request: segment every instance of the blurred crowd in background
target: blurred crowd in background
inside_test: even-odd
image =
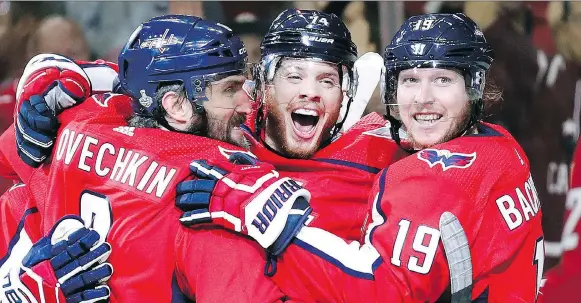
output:
[[[89,2],[85,1],[41,2],[0,1],[0,131],[6,129],[12,122],[16,84],[28,60],[38,53],[48,52],[62,54],[77,60],[103,59],[116,62],[118,53],[129,36],[138,25],[152,17],[168,13],[196,15],[220,22],[232,28],[245,42],[251,62],[259,59],[261,38],[276,15],[286,8],[313,9],[334,13],[343,18],[352,33],[360,55],[372,51],[382,54],[386,36],[393,34],[385,32],[387,17],[402,20],[412,15],[430,12],[463,12],[476,21],[495,50],[495,60],[488,83],[497,86],[503,93],[503,100],[488,110],[487,121],[504,125],[523,146],[531,162],[532,172],[542,203],[547,258],[545,270],[554,265],[561,253],[560,243],[566,194],[568,189],[571,158],[579,135],[581,111],[581,2],[471,2],[419,1],[388,4],[387,11],[381,2],[275,1],[218,1],[196,2],[170,1],[138,2]],[[377,90],[366,111],[384,112]],[[5,191],[12,183],[0,179],[0,193]],[[396,6],[400,11],[389,11]]]

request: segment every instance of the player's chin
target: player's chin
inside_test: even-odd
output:
[[[421,131],[423,132],[415,132],[412,134],[410,142],[415,149],[423,149],[428,148],[441,143],[445,142],[445,133],[435,132],[427,132]]]
[[[306,159],[310,158],[315,154],[318,149],[319,136],[314,136],[308,139],[298,137],[293,134],[295,133],[287,133],[284,144],[284,149],[287,156],[294,158]]]
[[[292,158],[307,159],[311,158],[315,153],[316,153],[317,149],[316,145],[309,144],[305,144],[305,142],[291,142],[288,147],[290,151],[289,155],[290,154]]]
[[[310,158],[321,148],[321,144],[325,139],[323,135],[325,131],[324,129],[319,129],[313,136],[307,139],[295,136],[292,134],[286,138],[286,145],[293,155],[294,158],[299,158],[306,159]],[[329,130],[326,132],[331,132]]]

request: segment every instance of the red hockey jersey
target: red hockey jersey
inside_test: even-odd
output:
[[[154,129],[137,128],[117,125],[126,125],[125,119],[131,111],[129,98],[121,95],[106,94],[93,96],[77,107],[68,110],[59,116],[62,124],[52,157],[52,162],[30,173],[26,167],[15,168],[28,175],[23,179],[30,187],[33,199],[42,218],[40,225],[41,233],[47,233],[58,219],[67,214],[78,214],[112,244],[112,253],[108,262],[113,264],[115,272],[109,283],[113,302],[167,302],[175,298],[172,289],[172,281],[175,267],[174,248],[176,231],[181,227],[178,219],[181,213],[174,205],[175,186],[190,174],[189,165],[192,159],[227,157],[220,149],[235,150],[241,149],[222,142],[200,137]],[[17,162],[13,144],[14,151],[7,150],[7,157]]]
[[[12,115],[16,101],[15,97],[18,80],[9,81],[4,87],[1,83],[0,85],[0,132],[4,132],[5,130],[9,128],[12,123],[13,119],[13,115]],[[0,194],[2,193],[13,185],[13,179],[10,175],[3,171],[2,158],[0,154]]]
[[[15,244],[10,241],[19,241],[18,239],[14,240],[13,239],[24,236],[29,239],[38,239],[40,218],[36,205],[33,203],[29,187],[24,184],[17,184],[12,187],[3,194],[0,198],[0,219],[4,228],[0,229],[0,256],[2,256],[0,263],[0,267],[3,267],[4,263],[10,256],[10,252],[14,248]],[[18,203],[10,203],[13,201],[18,201]]]
[[[278,262],[278,272],[273,279],[290,298],[305,302],[434,302],[450,284],[448,265],[440,242],[439,219],[442,213],[447,211],[457,215],[467,235],[473,263],[474,288],[472,298],[487,298],[489,302],[532,302],[536,300],[544,259],[544,249],[539,202],[530,173],[528,160],[517,142],[501,127],[481,123],[478,135],[464,136],[422,151],[399,161],[382,171],[371,193],[369,219],[362,245],[356,242],[348,244],[331,233],[318,228],[304,227]]]
[[[325,227],[349,239],[359,238],[365,214],[367,197],[376,174],[384,167],[407,154],[385,135],[386,131],[385,122],[380,116],[374,114],[365,118],[338,140],[317,153],[313,160],[291,160],[280,157],[261,146],[252,149],[263,159],[276,165],[283,175],[296,178],[305,183],[305,188],[312,190],[314,214],[311,225]],[[176,252],[178,266],[176,276],[186,294],[196,298],[198,302],[211,302],[228,299],[228,294],[241,294],[237,291],[219,292],[221,296],[216,298],[216,290],[223,284],[233,290],[227,275],[246,282],[238,287],[251,294],[247,298],[235,297],[230,298],[239,302],[262,298],[273,301],[281,294],[276,292],[274,284],[262,276],[264,260],[262,249],[245,239],[234,236],[222,230],[198,231],[178,229]],[[89,121],[69,122],[65,128],[77,125],[83,130],[96,128],[105,130],[112,129],[129,137],[143,131],[156,131],[121,127],[113,128],[107,125],[119,125],[131,111],[117,103],[120,96],[110,95],[99,95],[92,99],[100,106],[105,106],[107,114],[91,112]],[[60,138],[67,136],[65,143],[57,142],[52,167],[62,158],[65,162],[61,169],[67,167],[67,155],[75,152],[75,148],[96,145],[95,149],[82,150],[94,153],[84,159],[103,159],[109,152],[106,143],[76,143],[76,136],[61,130]],[[114,196],[110,199],[115,218],[115,202],[126,195],[132,196],[132,192],[115,193],[124,187],[110,181],[103,184],[99,183],[99,190],[108,192],[107,197]],[[110,259],[116,270],[112,284],[123,285],[123,288],[112,288],[116,296],[130,284],[123,283],[128,278],[124,271],[120,276],[117,265],[125,257],[114,253]],[[88,161],[84,167],[79,159],[77,167],[87,169],[93,167],[97,175],[105,173],[108,168],[97,162],[91,165]],[[220,154],[227,157],[231,152],[239,149],[221,143]],[[83,120],[82,112],[74,114],[74,110],[64,111],[73,121]],[[208,154],[190,154],[181,156],[188,161],[197,158],[207,158]],[[239,243],[235,255],[225,259],[225,250],[230,251],[234,243]],[[60,181],[67,176],[67,172],[51,173],[50,179],[57,174]],[[129,198],[126,207],[142,208]],[[96,140],[103,142],[98,132],[90,132]],[[114,174],[109,172],[102,177],[114,180]],[[92,203],[101,203],[89,193]],[[27,174],[28,167],[21,167],[22,174]],[[141,157],[136,156],[134,163],[141,163]],[[128,222],[124,228],[136,229]],[[124,229],[116,229],[120,238]],[[143,146],[151,147],[152,142],[147,141]],[[106,109],[113,106],[122,107],[115,110]],[[175,133],[157,131],[170,136]],[[42,224],[45,230],[51,227],[47,224]],[[161,241],[157,241],[155,246],[163,246]],[[139,278],[132,286],[140,285]],[[69,168],[69,175],[77,170]],[[149,239],[157,238],[153,232]],[[158,252],[157,257],[162,258],[163,254]],[[151,281],[159,285],[165,285],[157,281]],[[161,299],[164,292],[158,291]],[[114,186],[108,190],[104,186]],[[74,168],[75,162],[69,161]],[[64,213],[76,213],[68,210]],[[140,291],[142,287],[133,287]]]
[[[361,237],[361,227],[365,218],[367,207],[367,198],[377,174],[380,170],[408,154],[389,138],[385,120],[377,114],[370,114],[362,119],[340,138],[316,153],[312,159],[288,159],[276,154],[257,141],[253,141],[251,150],[260,160],[274,164],[281,176],[290,177],[303,183],[303,186],[311,192],[311,204],[313,211],[309,225],[327,229],[346,239],[355,240]],[[178,230],[177,261],[178,281],[182,290],[191,297],[195,292],[197,301],[216,302],[207,288],[224,288],[241,287],[230,282],[243,278],[248,292],[264,292],[264,286],[259,286],[265,281],[257,281],[254,277],[257,273],[262,274],[265,262],[264,250],[257,244],[248,239],[219,230],[195,229]],[[232,301],[241,302],[241,298],[227,297]]]
[[[308,226],[321,227],[345,239],[352,240],[358,240],[361,235],[361,227],[367,213],[367,200],[374,181],[379,171],[409,154],[395,143],[389,135],[389,130],[384,119],[378,113],[371,113],[359,121],[338,139],[320,150],[310,160],[292,159],[284,158],[257,142],[253,142],[251,150],[257,157],[263,161],[273,164],[281,174],[302,182],[311,193],[312,219]]]
[[[561,243],[563,250],[560,263],[547,272],[545,284],[541,289],[545,303],[566,303],[581,302],[581,247],[579,244],[579,236],[581,233],[581,226],[580,222],[581,214],[581,166],[577,163],[581,163],[581,145],[578,145],[574,155],[572,166],[571,183],[570,189],[567,195],[565,206],[566,211],[562,236]]]

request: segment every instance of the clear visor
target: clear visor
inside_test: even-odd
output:
[[[341,88],[345,93],[351,88],[351,81],[348,68],[342,64],[340,70],[338,64],[317,58],[299,58],[276,56],[271,56],[263,60],[262,68],[265,76],[264,81],[266,85],[272,85],[276,82],[290,87],[294,87],[313,84],[317,89],[326,90]]]
[[[228,72],[221,73],[217,73],[205,75],[201,78],[195,77],[197,78],[192,78],[193,87],[198,87],[202,85],[211,85],[223,83],[221,81],[229,77],[234,76],[241,76],[247,79],[252,79],[252,73],[254,64],[250,63],[246,63],[243,67],[237,70],[233,70]]]
[[[265,76],[262,89],[266,98],[279,104],[289,104],[290,108],[295,106],[290,103],[301,102],[307,102],[316,103],[316,107],[320,107],[320,111],[328,111],[324,108],[332,104],[341,104],[346,95],[346,91],[342,84],[346,82],[349,86],[349,73],[347,68],[343,66],[339,69],[338,64],[314,58],[302,58],[276,57],[265,66],[264,73]]]
[[[193,99],[200,105],[207,107],[229,109],[234,109],[241,105],[249,102],[250,100],[248,95],[243,88],[246,81],[251,80],[252,64],[248,63],[245,67],[237,71],[233,71],[225,73],[206,75],[201,78],[196,78],[192,79],[192,87],[196,95]]]

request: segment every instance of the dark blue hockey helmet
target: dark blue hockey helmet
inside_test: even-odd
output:
[[[276,67],[282,57],[300,58],[314,58],[337,64],[341,68],[340,72],[343,73],[343,67],[345,67],[343,80],[348,79],[342,83],[346,91],[350,91],[352,87],[352,70],[357,57],[357,49],[351,38],[351,34],[341,19],[335,15],[311,10],[287,9],[278,15],[271,25],[261,44],[261,64],[263,75],[265,81],[272,80]]]
[[[123,92],[133,97],[135,112],[141,115],[151,116],[159,105],[154,99],[155,93],[161,84],[180,82],[184,85],[187,98],[193,102],[198,110],[202,109],[202,102],[207,101],[205,89],[207,84],[228,76],[245,73],[247,62],[247,54],[243,42],[226,26],[194,16],[176,15],[166,15],[153,18],[139,26],[133,33],[120,53],[118,62],[120,86]]]
[[[351,34],[341,19],[335,15],[312,10],[287,9],[280,14],[272,23],[261,44],[261,56],[263,59],[271,55],[281,55],[300,58],[319,58],[325,61],[344,64],[351,68],[357,58],[357,49],[351,38]]]
[[[385,104],[390,104],[395,101],[395,95],[397,88],[398,75],[400,71],[412,68],[445,68],[458,70],[464,75],[467,91],[472,103],[472,121],[468,124],[471,126],[483,117],[483,103],[482,99],[485,83],[486,74],[493,60],[493,51],[475,22],[463,14],[457,13],[455,14],[428,14],[410,17],[401,27],[385,50],[384,55],[385,70],[382,85],[382,98]],[[387,110],[393,124],[399,124],[393,118],[388,105]]]

